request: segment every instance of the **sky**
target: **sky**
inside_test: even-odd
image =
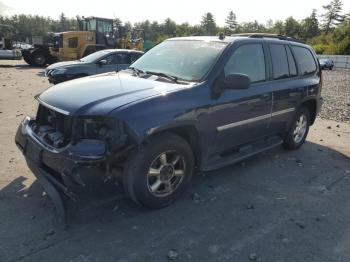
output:
[[[168,17],[178,23],[187,22],[192,25],[199,24],[204,13],[209,12],[213,13],[216,21],[218,25],[223,26],[228,13],[231,10],[235,12],[238,22],[244,22],[256,20],[264,24],[268,19],[277,20],[285,20],[287,17],[292,16],[299,20],[304,18],[310,14],[313,8],[317,9],[319,14],[323,12],[322,5],[328,4],[330,0],[247,0],[217,0],[213,1],[181,0],[174,0],[170,1],[162,0],[136,0],[128,1],[106,0],[93,1],[83,0],[61,0],[57,1],[49,0],[0,0],[0,14],[10,15],[19,13],[48,16],[57,19],[62,11],[69,17],[82,16],[96,16],[110,18],[119,17],[123,22],[128,21],[133,23],[146,20],[162,22]],[[343,0],[343,11],[350,12],[350,0]]]

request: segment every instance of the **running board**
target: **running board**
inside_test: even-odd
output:
[[[282,144],[283,140],[279,137],[271,137],[271,138],[243,146],[237,150],[235,152],[225,156],[216,158],[215,160],[211,161],[207,164],[202,166],[201,169],[203,171],[208,171],[216,169],[229,165],[234,164],[254,155],[265,151],[275,147]]]

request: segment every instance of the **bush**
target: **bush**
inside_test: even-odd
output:
[[[323,54],[325,53],[325,49],[326,51],[329,47],[329,45],[323,44],[315,44],[317,45],[312,45],[313,49],[315,50],[316,54]]]

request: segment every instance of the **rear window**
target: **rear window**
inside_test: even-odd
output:
[[[297,46],[292,46],[293,51],[296,57],[297,62],[299,69],[301,75],[306,75],[311,74],[316,72],[317,68],[314,58],[310,50],[306,48]]]
[[[286,50],[284,45],[278,44],[271,44],[270,47],[270,51],[272,60],[273,70],[273,79],[279,79],[288,78],[289,76],[289,68]]]

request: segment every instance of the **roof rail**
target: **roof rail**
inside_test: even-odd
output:
[[[239,34],[233,34],[230,36],[245,36],[251,38],[272,38],[289,41],[301,43],[305,43],[304,41],[290,37],[283,35],[277,34],[259,33],[243,33]]]

